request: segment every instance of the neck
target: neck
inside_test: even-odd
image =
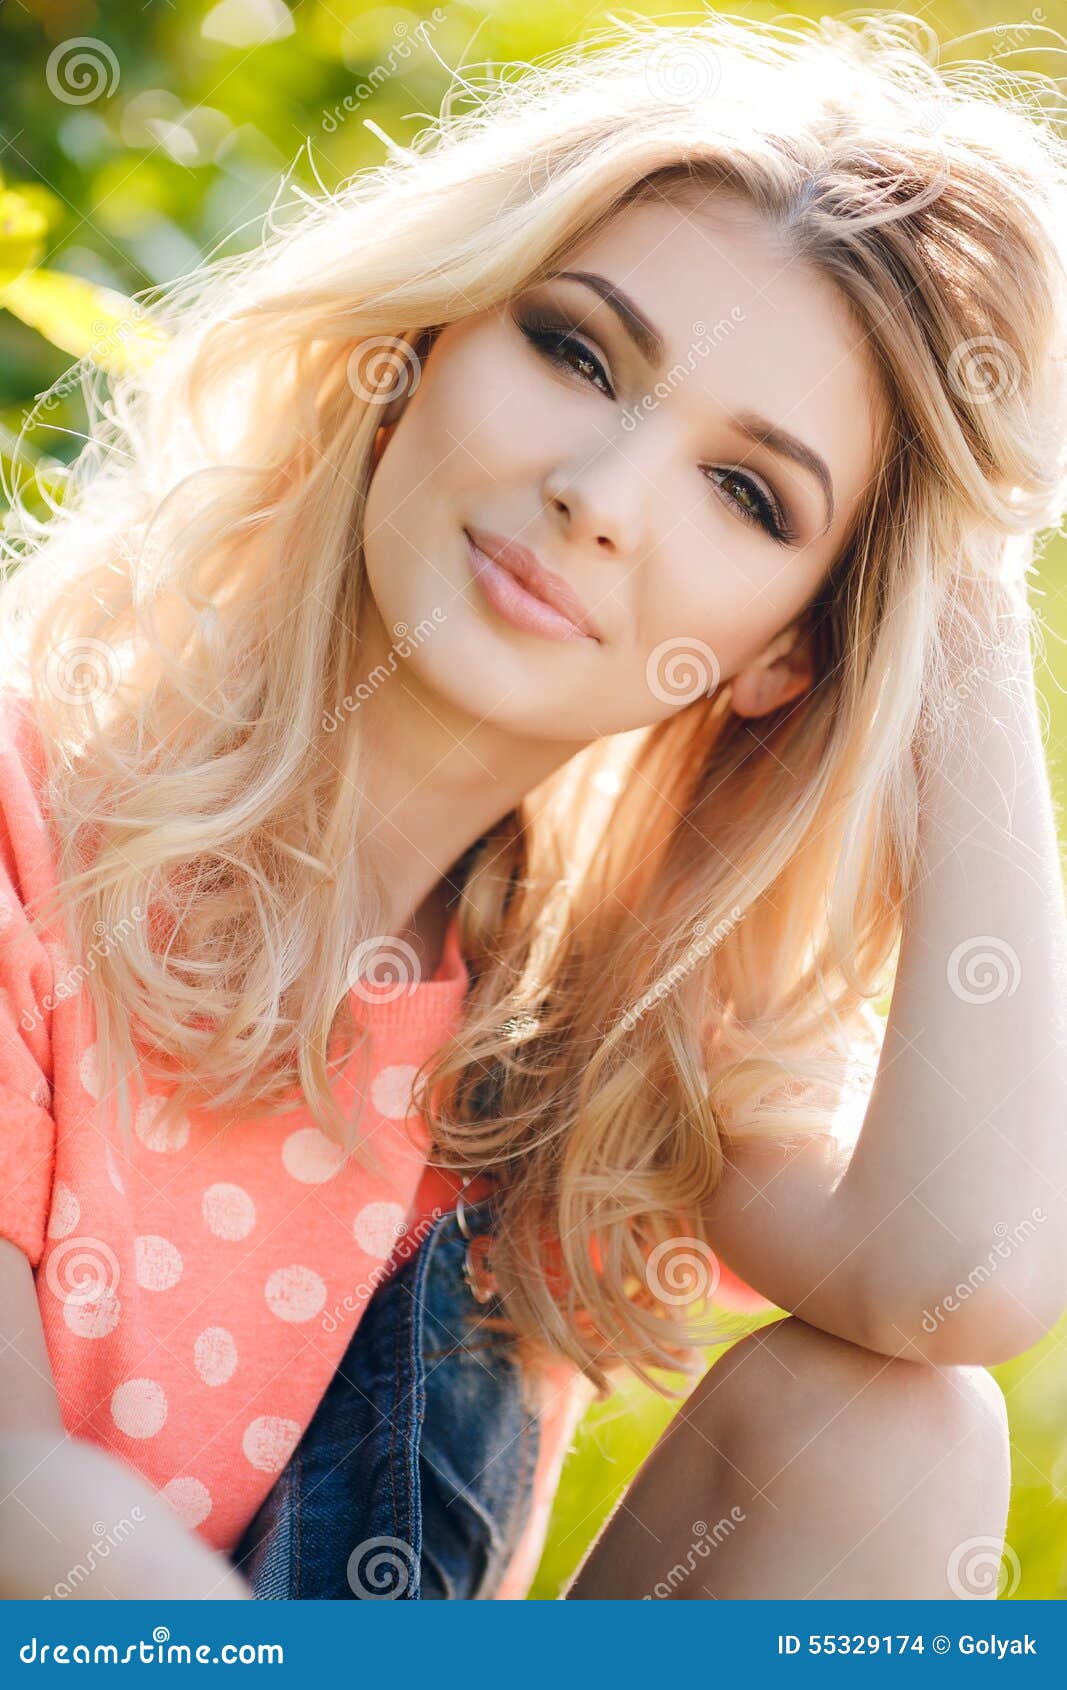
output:
[[[399,933],[414,922],[431,896],[437,899],[425,913],[432,922],[446,906],[450,888],[442,880],[467,850],[587,742],[528,739],[486,720],[476,721],[455,708],[446,698],[425,688],[406,662],[400,662],[386,684],[374,690],[362,704],[365,755],[361,785],[366,802],[366,838],[381,867],[382,883],[387,890],[386,931]],[[378,637],[362,660],[368,674],[388,654],[381,644],[384,631],[375,618]]]

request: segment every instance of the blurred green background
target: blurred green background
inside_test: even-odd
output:
[[[364,119],[406,143],[436,114],[453,71],[482,75],[493,63],[533,60],[610,23],[612,12],[544,0],[535,11],[515,1],[377,7],[358,0],[110,0],[0,0],[0,441],[5,487],[21,486],[36,507],[53,463],[73,457],[86,419],[79,383],[67,381],[20,439],[34,400],[85,354],[115,368],[137,343],[124,304],[131,296],[187,272],[206,256],[240,251],[258,243],[262,220],[276,199],[290,204],[294,187],[316,194],[383,156],[383,144]],[[1040,1345],[993,1371],[1007,1395],[1013,1439],[1013,1495],[1000,1588],[1004,1598],[1053,1598],[1067,1594],[1067,1318]],[[533,1598],[554,1599],[677,1406],[632,1383],[587,1414],[567,1459]],[[1060,71],[1047,9],[1003,13],[1000,0],[908,8],[927,27],[942,64],[985,58],[1015,70]],[[1065,797],[1067,546],[1060,535],[1044,547],[1035,599],[1045,645],[1037,676],[1048,719],[1047,752],[1059,814]],[[647,6],[624,12],[685,24],[701,14]],[[732,1319],[739,1335],[778,1316],[767,1311]],[[769,7],[736,5],[727,10],[753,19],[782,16]],[[794,16],[847,13],[824,1]]]

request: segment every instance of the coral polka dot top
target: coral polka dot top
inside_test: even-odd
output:
[[[460,1180],[428,1165],[429,1134],[408,1095],[416,1068],[456,1024],[469,981],[453,915],[438,972],[399,995],[366,991],[359,1007],[373,1042],[369,1093],[361,1130],[372,1135],[384,1172],[377,1176],[348,1159],[304,1112],[225,1127],[209,1112],[192,1111],[172,1126],[155,1124],[161,1100],[154,1090],[136,1112],[129,1153],[117,1128],[105,1143],[91,1117],[98,1086],[91,1000],[59,937],[33,932],[26,915],[55,885],[55,867],[43,805],[44,756],[27,700],[0,691],[0,1232],[21,1247],[33,1266],[43,1327],[66,1429],[136,1468],[190,1529],[224,1552],[234,1547],[287,1462],[332,1378],[370,1297],[423,1220],[454,1205]],[[547,1378],[533,1510],[498,1595],[523,1596],[536,1569],[562,1461],[588,1395],[581,1375],[564,1362]],[[342,1106],[352,1102],[343,1071],[335,1081]],[[467,1193],[473,1201],[487,1189],[479,1181]]]

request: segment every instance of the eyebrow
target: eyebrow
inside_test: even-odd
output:
[[[824,459],[800,438],[756,413],[746,411],[728,417],[729,422],[751,441],[795,462],[817,480],[822,490],[826,508],[826,529],[833,524],[835,505],[832,477]],[[613,312],[637,347],[645,361],[658,373],[665,362],[666,350],[663,336],[630,296],[596,272],[566,270],[555,273],[554,279],[570,279],[590,287]]]

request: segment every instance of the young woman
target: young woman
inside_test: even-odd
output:
[[[900,15],[846,25],[637,27],[512,82],[303,212],[253,254],[210,264],[155,305],[167,346],[101,410],[61,511],[9,542],[4,810],[3,1359],[2,1506],[20,1525],[0,1572],[9,1594],[521,1596],[529,1586],[570,1433],[591,1392],[686,1372],[686,1400],[570,1586],[569,1597],[939,1597],[990,1593],[1004,1537],[1010,1465],[1003,1400],[986,1367],[1034,1344],[1065,1306],[1064,905],[1030,655],[1025,569],[1065,500],[1065,146],[1016,84],[933,68]],[[702,1377],[727,1269],[787,1316],[739,1341]],[[842,1130],[841,1101],[879,1058],[859,1134]],[[869,1000],[895,984],[882,1048]],[[116,1540],[85,1568],[93,1520]]]

